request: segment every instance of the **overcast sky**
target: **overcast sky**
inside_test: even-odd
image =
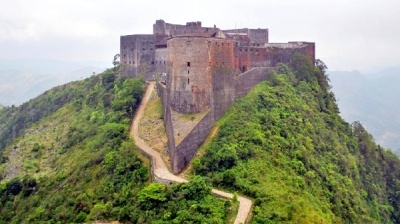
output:
[[[400,66],[400,0],[284,0],[250,0],[244,1],[232,0],[228,1],[194,0],[181,1],[171,0],[157,1],[145,0],[0,0],[0,59],[36,58],[65,60],[63,61],[99,60],[110,61],[110,67],[113,56],[119,52],[119,35],[136,34],[152,34],[152,26],[156,19],[163,19],[169,23],[184,24],[188,21],[202,21],[204,27],[216,25],[221,29],[242,28],[269,28],[270,42],[307,41],[316,42],[316,55],[327,64],[330,70],[357,70],[367,72],[390,66]]]

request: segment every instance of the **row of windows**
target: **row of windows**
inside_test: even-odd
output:
[[[187,67],[191,67],[191,62],[188,62],[186,63]],[[212,62],[209,62],[209,66],[212,66]],[[219,62],[215,62],[215,65],[219,65]],[[225,62],[221,62],[221,65],[225,65]],[[227,62],[228,66],[230,63],[231,62]]]
[[[248,46],[248,42],[246,41],[242,41],[244,42],[235,42],[235,46],[237,47],[242,46]],[[261,45],[258,43],[253,43],[249,45],[252,46],[258,47]]]
[[[154,65],[155,64],[164,65],[167,63],[164,61],[152,61],[151,64]],[[124,61],[124,64],[135,64],[135,61]]]
[[[217,47],[221,46],[223,49],[224,45],[224,43],[223,41],[220,45],[219,42],[215,42],[215,46]],[[211,45],[211,41],[208,41],[208,47],[212,46]],[[231,43],[226,43],[228,48],[229,48],[230,44]]]
[[[250,50],[247,48],[244,49],[240,48],[239,47],[239,52],[242,53],[242,52],[246,52],[250,51],[251,53],[255,55],[259,55],[259,51],[257,50],[250,49]]]
[[[158,64],[163,65],[161,64],[165,65],[166,64],[165,61],[156,61],[154,62],[153,60],[152,64]]]

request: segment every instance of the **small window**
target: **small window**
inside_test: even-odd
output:
[[[145,48],[142,49],[145,50]]]
[[[165,62],[164,60],[164,64],[165,66]]]
[[[188,81],[188,84],[190,84],[189,77],[187,81]],[[189,72],[189,71],[188,70],[188,72]]]
[[[188,75],[190,73],[188,69]]]
[[[187,67],[190,67],[191,66],[190,62],[187,62]]]
[[[151,64],[154,65],[154,61],[152,61]]]
[[[211,66],[211,62],[209,62],[209,66]]]

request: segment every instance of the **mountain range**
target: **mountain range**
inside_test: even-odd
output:
[[[106,67],[109,67],[111,63],[100,61],[69,62],[43,59],[31,59],[9,60],[0,59],[0,105],[9,106],[13,105],[17,106],[37,96],[50,88],[70,82],[86,78],[94,74],[104,71]]]
[[[338,105],[342,116],[347,122],[360,121],[380,145],[391,149],[398,154],[400,153],[400,97],[400,90],[398,86],[400,82],[400,67],[392,67],[374,73],[364,74],[357,71],[329,71],[329,77],[331,81],[332,89],[336,96]]]

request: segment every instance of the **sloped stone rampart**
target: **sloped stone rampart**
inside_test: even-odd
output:
[[[177,176],[173,174],[169,171],[160,154],[149,146],[144,140],[140,138],[138,130],[139,124],[145,108],[153,90],[155,86],[155,82],[150,82],[146,92],[139,107],[133,120],[130,132],[134,139],[136,144],[144,155],[148,157],[151,161],[151,170],[152,176],[154,181],[166,184],[170,184],[175,182],[180,183],[188,182],[187,180]],[[249,199],[238,195],[239,207],[238,212],[234,222],[234,224],[246,223],[250,213],[252,205],[252,201]],[[231,193],[226,192],[216,189],[212,189],[212,193],[217,196],[229,199],[233,199],[234,195]]]

